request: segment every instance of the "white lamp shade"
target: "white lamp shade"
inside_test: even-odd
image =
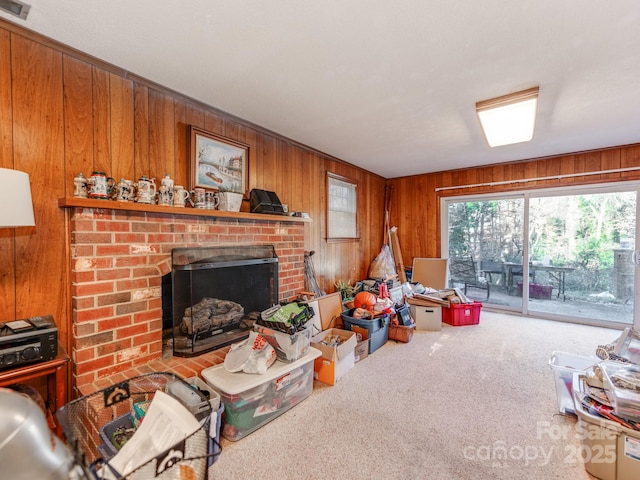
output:
[[[14,227],[35,226],[31,192],[29,178],[28,174],[20,171],[10,169],[0,168],[0,227]]]

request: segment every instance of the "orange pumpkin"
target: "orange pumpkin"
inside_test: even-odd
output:
[[[354,298],[354,308],[362,308],[366,310],[371,311],[377,302],[377,298],[376,295],[370,292],[363,291],[356,294]]]

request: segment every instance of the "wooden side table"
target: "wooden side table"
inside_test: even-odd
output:
[[[17,368],[0,371],[0,387],[4,387],[46,376],[47,385],[46,406],[53,416],[58,409],[66,404],[68,399],[67,390],[67,383],[68,367],[70,359],[63,347],[59,346],[57,355],[53,360],[31,364]],[[58,435],[62,433],[57,421],[56,428]]]

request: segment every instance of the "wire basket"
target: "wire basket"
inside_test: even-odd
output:
[[[135,377],[89,395],[76,399],[58,410],[56,414],[68,444],[75,454],[77,461],[97,479],[109,479],[146,480],[155,479],[168,480],[188,478],[194,480],[207,478],[207,468],[210,457],[219,454],[219,448],[214,447],[217,441],[212,442],[210,437],[211,407],[207,398],[178,376],[165,372],[158,372]],[[107,445],[108,438],[104,433],[109,430],[109,425],[127,416],[132,410],[135,404],[152,400],[157,391],[163,391],[180,400],[199,421],[199,428],[180,441],[141,465],[123,475],[110,464],[113,454],[112,445]]]

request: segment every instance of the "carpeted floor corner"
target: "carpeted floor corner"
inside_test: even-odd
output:
[[[359,363],[334,387],[315,382],[313,394],[294,408],[237,442],[222,440],[223,451],[209,473],[210,480],[235,479],[283,479],[448,479],[589,479],[580,456],[580,439],[575,416],[558,414],[553,372],[548,363],[553,350],[592,356],[598,345],[613,342],[621,333],[617,330],[549,321],[484,311],[479,325],[460,327],[444,326],[439,332],[416,332],[409,344],[389,342]]]

